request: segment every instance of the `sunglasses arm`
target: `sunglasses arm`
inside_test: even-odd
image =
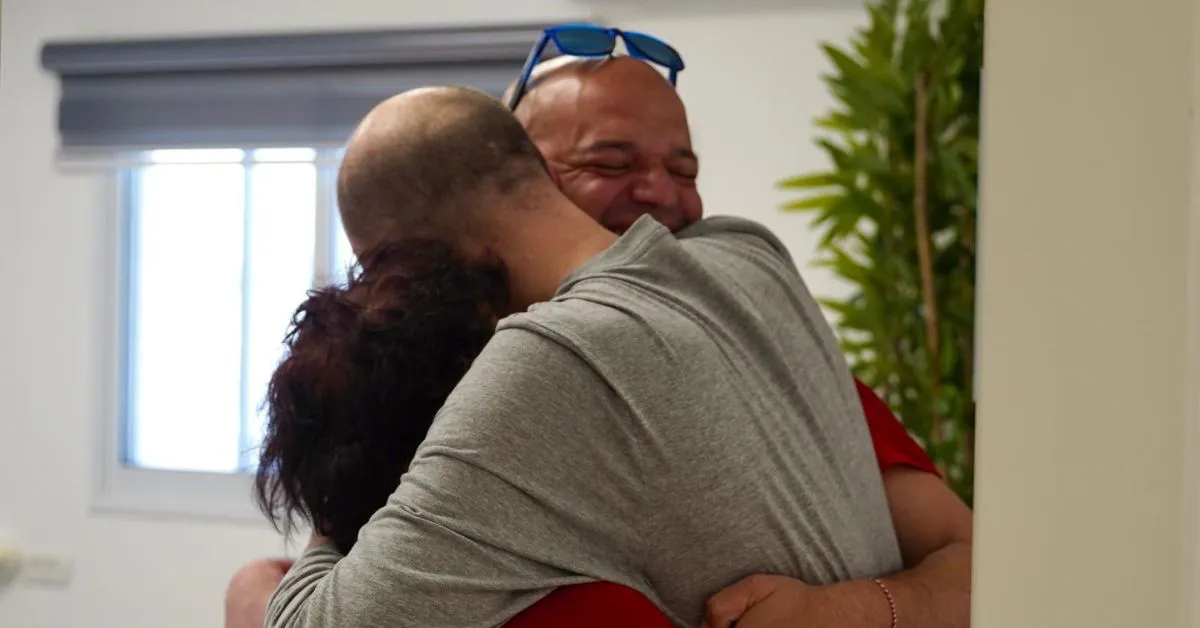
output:
[[[549,34],[543,33],[527,59],[521,74],[520,79],[515,89],[509,104],[509,110],[515,110],[525,93],[533,70],[536,63],[541,57],[550,40]]]

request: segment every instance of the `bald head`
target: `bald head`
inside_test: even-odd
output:
[[[649,215],[674,231],[696,221],[702,216],[702,201],[695,185],[700,165],[692,146],[685,107],[673,85],[651,64],[629,57],[589,59],[559,57],[537,65],[516,114],[546,160],[564,195],[595,220],[614,232],[622,232],[644,215]]]
[[[338,200],[343,223],[352,244],[361,251],[397,234],[440,236],[469,230],[480,212],[498,198],[514,194],[523,184],[539,179],[550,182],[538,150],[512,114],[492,96],[458,86],[414,89],[384,101],[367,115],[349,140],[339,173]]]
[[[652,93],[658,101],[669,101],[678,105],[678,111],[683,116],[683,105],[674,88],[660,72],[647,62],[625,56],[594,58],[585,58],[563,55],[538,64],[534,69],[526,86],[526,93],[515,112],[518,119],[527,127],[541,124],[538,119],[567,102],[596,94],[617,97],[623,94],[630,99]],[[517,85],[515,81],[508,89],[503,100],[509,103]]]

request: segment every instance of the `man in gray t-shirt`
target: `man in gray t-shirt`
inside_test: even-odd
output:
[[[879,474],[852,382],[830,331],[782,246],[765,228],[738,219],[706,219],[675,236],[647,216],[617,239],[563,198],[546,174],[516,121],[486,96],[458,90],[421,90],[387,102],[368,117],[348,148],[342,175],[358,196],[392,212],[361,212],[381,218],[404,208],[411,216],[348,231],[359,241],[385,242],[393,230],[426,233],[456,241],[464,251],[497,255],[508,269],[514,309],[446,403],[394,495],[363,530],[353,550],[345,558],[318,541],[299,560],[271,600],[268,626],[361,626],[482,627],[499,625],[557,586],[597,580],[626,584],[656,601],[679,626],[699,623],[705,599],[727,584],[753,573],[780,573],[818,584],[887,573],[902,566]]]

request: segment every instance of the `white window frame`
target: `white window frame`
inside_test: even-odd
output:
[[[104,299],[99,318],[103,341],[97,372],[101,374],[99,407],[101,417],[91,423],[96,426],[95,469],[90,506],[93,512],[228,520],[236,522],[265,523],[265,518],[253,502],[253,474],[244,471],[224,473],[162,470],[132,467],[123,463],[122,456],[127,421],[126,402],[128,381],[124,361],[130,339],[127,316],[130,231],[133,207],[128,195],[134,168],[144,164],[141,159],[116,164],[103,179],[104,255],[101,261]],[[338,278],[330,276],[329,270],[336,256],[334,231],[339,228],[335,205],[336,170],[340,155],[337,148],[313,147],[317,150],[316,241],[314,283],[324,285]]]

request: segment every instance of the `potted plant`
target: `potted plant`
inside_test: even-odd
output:
[[[837,104],[815,123],[821,132],[815,143],[829,156],[829,169],[788,179],[778,185],[800,195],[783,209],[809,213],[821,233],[818,262],[853,286],[848,298],[821,300],[840,334],[842,346],[856,376],[878,392],[932,457],[949,485],[970,504],[972,500],[974,449],[974,352],[978,157],[983,31],[983,0],[958,0],[943,4],[922,0],[879,0],[868,7],[869,23],[854,34],[847,47],[822,46],[834,70],[823,77]]]

